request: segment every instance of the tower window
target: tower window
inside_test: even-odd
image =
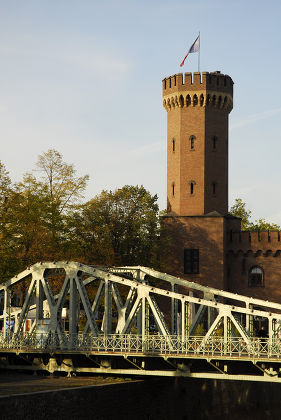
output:
[[[193,181],[191,182],[190,183],[190,194],[193,195],[194,193],[194,187],[195,183]]]
[[[217,137],[215,136],[213,136],[212,141],[213,150],[217,150]]]
[[[263,287],[264,285],[264,274],[262,269],[260,268],[262,267],[254,266],[249,270],[248,283],[249,287]]]
[[[196,136],[192,135],[191,137],[190,135],[190,150],[194,150],[195,148],[195,144]]]
[[[213,182],[212,185],[212,192],[214,196],[216,193],[216,182]]]
[[[174,197],[175,193],[175,183],[172,183],[172,194]]]
[[[173,138],[172,141],[172,151],[175,152],[175,138]]]
[[[197,249],[184,249],[184,274],[198,274],[199,272],[199,250]]]

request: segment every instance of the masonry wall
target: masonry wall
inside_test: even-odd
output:
[[[197,216],[191,217],[180,217],[164,216],[162,221],[168,231],[168,235],[170,239],[169,250],[168,256],[165,259],[166,266],[162,268],[167,272],[176,276],[187,279],[187,280],[221,289],[225,289],[225,267],[224,263],[225,255],[224,246],[225,236],[224,238],[225,221],[223,217],[201,217]],[[184,248],[199,249],[199,265],[200,269],[198,274],[184,274]]]
[[[275,231],[273,232],[262,231],[260,232],[236,231],[228,234],[228,247],[226,263],[227,267],[228,289],[233,292],[253,297],[277,302],[281,303],[281,249],[280,232]],[[264,286],[249,287],[249,271],[256,266],[260,267],[263,271],[264,275]]]

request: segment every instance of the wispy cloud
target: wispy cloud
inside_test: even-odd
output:
[[[102,79],[119,80],[126,75],[133,67],[132,62],[126,57],[119,52],[106,45],[102,45],[95,40],[90,40],[88,38],[86,42],[81,42],[82,46],[78,43],[70,42],[54,45],[51,39],[43,47],[35,42],[27,47],[25,42],[21,43],[19,42],[11,43],[10,45],[0,44],[0,57],[6,56],[13,57],[19,60],[24,59],[45,61],[48,67],[52,63],[59,63],[64,66],[74,66],[83,71],[86,71]]]
[[[231,130],[243,127],[247,125],[255,123],[258,121],[263,120],[281,113],[281,107],[270,110],[266,111],[265,111],[251,115],[250,115],[246,118],[239,121],[235,123],[230,124],[230,130]]]

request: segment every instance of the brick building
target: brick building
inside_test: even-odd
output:
[[[259,298],[281,302],[281,245],[279,232],[241,232],[241,224],[239,219],[228,214],[228,117],[233,105],[233,82],[230,77],[219,72],[207,73],[196,72],[174,75],[163,80],[163,105],[167,112],[167,213],[162,219],[170,234],[170,249],[166,264],[166,270],[175,275],[206,285]]]

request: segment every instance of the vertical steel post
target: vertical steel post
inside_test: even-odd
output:
[[[253,327],[253,316],[249,314],[246,314],[246,330],[251,338],[252,337],[253,337],[254,328]],[[252,305],[247,303],[246,304],[246,308],[248,309],[252,309]]]
[[[183,300],[181,300],[181,334],[182,342],[186,341],[185,340],[186,332],[186,308],[187,310],[185,303],[187,303]]]
[[[177,326],[178,310],[178,300],[172,297],[171,300],[171,334],[177,334],[178,330]],[[178,287],[177,285],[173,283],[171,286],[171,290],[172,292],[176,292],[178,291]]]
[[[273,321],[271,314],[268,319],[268,338],[268,352],[271,353],[272,346],[273,340],[272,341],[274,325],[274,319]]]
[[[140,309],[137,313],[136,315],[137,333],[138,335],[142,335],[142,323],[143,325],[142,318],[143,320],[142,313],[142,309]],[[133,278],[138,281],[143,283],[147,283],[145,280],[145,278],[146,274],[141,272],[142,271],[138,270],[137,271],[133,273]],[[142,304],[141,307],[142,308]]]
[[[40,278],[37,278],[36,281],[36,324],[38,324],[38,321],[43,319],[44,317],[44,309],[43,307],[44,295],[42,283]]]
[[[146,299],[144,295],[142,298],[141,312],[142,316],[141,325],[142,323],[142,342],[144,343],[146,332]]]
[[[69,295],[70,293],[69,302],[69,325],[70,343],[70,347],[73,348],[74,347],[77,334],[77,297],[79,297],[77,291],[76,279],[72,277],[71,279],[70,277],[70,286]]]
[[[185,325],[184,323],[185,329],[185,337],[188,337],[189,335],[189,302],[185,302],[184,304],[185,308],[184,312],[185,314]]]
[[[106,335],[110,335],[112,331],[112,286],[111,282],[107,279],[105,279],[105,310],[104,315],[105,313],[104,328],[104,334]]]
[[[228,319],[227,314],[224,314],[224,354],[226,354],[227,350],[228,333]]]
[[[4,294],[4,318],[3,322],[4,322],[3,328],[4,334],[4,338],[6,338],[7,330],[7,321],[8,319],[8,324],[10,329],[11,318],[10,320],[10,306],[11,304],[10,299],[10,295],[9,291],[7,287],[5,287]]]

